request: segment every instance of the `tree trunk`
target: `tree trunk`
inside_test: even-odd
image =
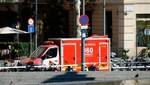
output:
[[[81,1],[79,0],[75,0],[75,19],[76,17],[75,22],[75,27],[76,33],[76,37],[79,38],[81,37],[81,27],[80,29],[81,26],[79,22],[80,13],[80,9]]]

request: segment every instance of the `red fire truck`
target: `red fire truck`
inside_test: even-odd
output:
[[[49,38],[47,42],[46,40],[43,45],[39,46],[29,57],[21,61],[21,64],[31,64],[35,66],[43,66],[47,68],[47,69],[53,66],[58,70],[58,69],[62,71],[66,71],[66,70],[71,68],[74,71],[81,71],[82,55],[81,52],[82,52],[81,45],[81,38]],[[85,64],[86,70],[93,71],[91,70],[102,71],[110,71],[110,39],[106,36],[99,36],[95,35],[85,39]]]

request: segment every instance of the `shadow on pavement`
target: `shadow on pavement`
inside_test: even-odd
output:
[[[87,77],[87,75],[85,74],[79,74],[76,72],[66,72],[66,73],[62,75],[58,75],[52,78],[46,80],[41,83],[48,83],[61,82],[67,82],[80,81],[91,81],[95,79],[94,77]]]

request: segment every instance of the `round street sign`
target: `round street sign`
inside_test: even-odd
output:
[[[79,21],[82,26],[88,25],[89,19],[87,15],[84,14],[80,16]]]
[[[31,17],[30,19],[29,17],[28,22],[29,25],[33,25],[34,23],[34,21]]]

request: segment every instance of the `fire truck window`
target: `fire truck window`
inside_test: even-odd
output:
[[[44,47],[41,47],[37,48],[37,50],[29,57],[34,57],[38,58],[42,56],[39,56],[43,54],[42,53],[47,49]]]
[[[50,58],[58,56],[57,55],[57,48],[52,48],[48,50],[46,54],[47,56],[48,54]]]

